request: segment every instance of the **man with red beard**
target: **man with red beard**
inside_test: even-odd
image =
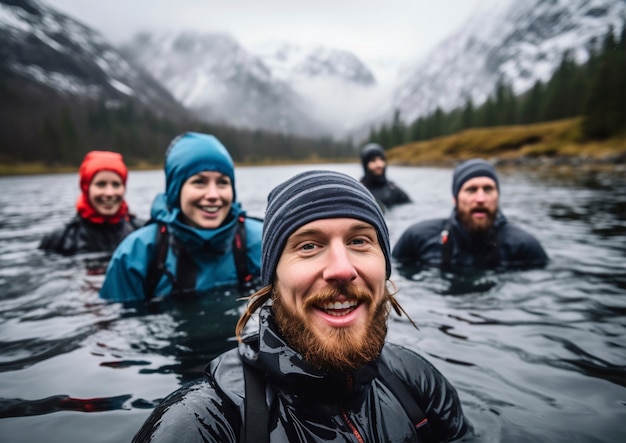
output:
[[[402,262],[439,266],[445,270],[478,269],[522,269],[544,267],[548,261],[548,256],[536,238],[520,228],[508,222],[499,209],[499,180],[493,165],[482,159],[472,159],[459,164],[454,171],[452,187],[453,199],[455,206],[451,216],[446,219],[432,219],[415,223],[403,233],[394,247],[392,256]]]
[[[386,286],[391,272],[389,235],[381,210],[373,196],[357,180],[341,173],[326,171],[308,171],[295,176],[275,188],[269,195],[263,230],[261,276],[265,286],[252,296],[236,328],[240,348],[225,353],[210,362],[205,371],[206,377],[171,394],[155,410],[132,441],[139,442],[329,442],[406,442],[451,441],[464,435],[468,428],[457,393],[441,373],[422,357],[407,348],[385,342],[388,315],[392,306],[399,315],[403,310]],[[247,323],[253,317],[258,319],[258,327]]]

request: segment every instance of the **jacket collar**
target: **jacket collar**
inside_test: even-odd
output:
[[[157,194],[151,208],[151,219],[160,222],[167,224],[174,234],[176,238],[189,252],[215,254],[224,254],[229,250],[234,233],[237,228],[238,220],[239,216],[245,216],[245,212],[241,207],[240,203],[234,202],[231,208],[231,212],[226,221],[220,227],[213,229],[200,229],[194,228],[186,224],[182,220],[182,211],[177,207],[172,208],[168,207],[165,193]]]

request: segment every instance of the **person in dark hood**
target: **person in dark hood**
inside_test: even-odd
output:
[[[270,191],[263,230],[261,277],[264,287],[250,297],[247,309],[240,319],[236,329],[240,347],[224,353],[211,361],[205,370],[206,378],[181,387],[158,405],[134,437],[133,442],[326,442],[330,441],[401,442],[450,441],[461,437],[469,429],[457,392],[442,374],[424,358],[407,348],[386,342],[388,316],[392,306],[398,314],[404,312],[388,288],[391,270],[389,236],[382,212],[374,198],[357,180],[342,173],[327,171],[307,171],[289,179]],[[258,328],[247,322],[258,315]]]
[[[166,190],[156,196],[151,209],[151,222],[128,237],[116,249],[110,262],[99,294],[101,298],[116,302],[133,302],[174,295],[197,294],[218,288],[239,285],[258,276],[260,271],[261,237],[262,221],[247,216],[236,198],[234,166],[231,156],[218,139],[211,135],[192,132],[186,132],[172,141],[167,151],[165,160]]]
[[[387,163],[384,149],[379,145],[375,143],[371,143],[366,145],[362,148],[360,156],[364,174],[360,181],[374,196],[383,208],[390,208],[395,205],[412,202],[409,196],[392,181],[387,179],[386,174]]]
[[[536,238],[516,225],[509,223],[499,208],[500,187],[499,180],[493,165],[482,159],[472,159],[459,164],[453,172],[452,191],[454,208],[449,218],[434,219],[418,222],[406,229],[393,248],[392,256],[402,262],[439,266],[444,270],[479,269],[519,269],[544,267],[548,262],[548,256]]]
[[[124,198],[128,171],[121,154],[108,151],[90,151],[85,156],[79,168],[79,183],[81,191],[76,203],[76,213],[73,219],[63,227],[45,235],[40,244],[39,249],[66,255],[97,252],[112,252],[125,237],[143,225],[144,221],[131,214]]]

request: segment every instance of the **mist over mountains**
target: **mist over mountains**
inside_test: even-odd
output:
[[[618,33],[626,18],[626,2],[622,0],[501,0],[495,7],[471,17],[466,24],[413,66],[406,68],[396,84],[390,84],[377,77],[376,71],[349,51],[319,46],[303,47],[284,42],[245,50],[230,34],[181,32],[173,34],[141,33],[120,48],[115,47],[96,31],[36,0],[0,0],[0,69],[11,82],[10,86],[19,91],[46,88],[70,100],[104,99],[113,106],[118,100],[131,99],[157,113],[173,116],[192,114],[202,121],[224,123],[238,128],[256,129],[314,137],[331,135],[337,138],[353,137],[357,141],[365,137],[369,128],[389,121],[397,109],[406,123],[437,109],[448,110],[462,106],[470,97],[475,104],[483,102],[492,92],[498,80],[505,80],[519,94],[532,87],[536,80],[547,80],[559,64],[566,50],[571,50],[579,63],[586,60],[594,39],[601,39],[612,25]]]

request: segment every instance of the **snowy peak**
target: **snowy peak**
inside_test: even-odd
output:
[[[299,78],[331,78],[365,86],[374,85],[375,78],[367,66],[353,54],[347,51],[321,46],[316,46],[307,48],[303,46],[285,43],[280,43],[272,45],[268,44],[255,51],[276,76],[287,81],[293,81]]]
[[[229,89],[244,84],[269,85],[272,81],[269,70],[256,58],[250,55],[230,35],[218,33],[207,33],[184,32],[180,33],[170,33],[158,36],[146,33],[138,34],[131,43],[125,46],[125,52],[140,64],[144,66],[172,92],[176,98],[188,107],[195,108],[216,105],[229,94]]]
[[[107,100],[131,97],[149,106],[161,106],[181,110],[171,95],[144,73],[129,64],[118,51],[106,42],[101,35],[80,23],[34,0],[0,0],[0,31],[2,44],[0,50],[5,66],[12,74],[21,76],[65,94],[90,98],[101,98]]]
[[[221,121],[240,127],[293,133],[301,135],[342,135],[369,103],[364,103],[363,89],[372,89],[376,84],[371,71],[354,55],[346,51],[318,46],[308,48],[289,44],[265,45],[256,51],[247,51],[231,36],[220,33],[203,33],[179,32],[159,35],[140,34],[124,48],[125,53],[161,81],[175,97],[206,120]]]
[[[472,18],[454,35],[445,40],[407,74],[397,87],[387,117],[391,116],[394,109],[399,109],[404,120],[411,121],[431,113],[438,107],[445,111],[462,106],[469,97],[476,104],[483,103],[491,94],[499,78],[512,85],[515,92],[519,94],[531,88],[537,80],[547,81],[559,65],[566,50],[570,50],[579,64],[587,60],[592,39],[601,40],[607,33],[611,24],[617,30],[621,29],[626,13],[626,3],[622,0],[530,0],[522,2],[507,0],[496,3],[493,8],[481,12]]]
[[[203,121],[219,122],[238,127],[304,135],[319,135],[325,132],[325,128],[308,114],[304,101],[287,84],[274,76],[269,68],[257,57],[246,51],[237,41],[227,34],[219,33],[178,32],[163,34],[140,34],[124,47],[124,52],[156,77],[173,95],[190,109]]]

